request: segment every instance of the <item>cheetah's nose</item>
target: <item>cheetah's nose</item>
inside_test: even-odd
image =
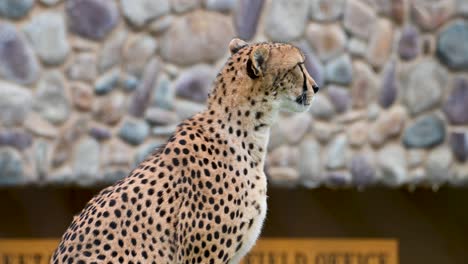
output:
[[[318,85],[314,85],[312,86],[314,93],[317,93],[319,90],[319,86]]]

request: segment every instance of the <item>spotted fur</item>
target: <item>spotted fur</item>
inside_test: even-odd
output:
[[[267,209],[266,201],[267,181],[263,169],[270,128],[279,110],[306,111],[310,105],[313,94],[319,89],[304,67],[304,55],[295,47],[287,44],[271,43],[248,44],[237,38],[230,42],[231,56],[215,80],[213,91],[209,97],[207,109],[180,124],[175,133],[164,146],[153,153],[125,178],[102,191],[91,200],[69,226],[53,256],[52,263],[238,263],[254,244],[260,233]]]

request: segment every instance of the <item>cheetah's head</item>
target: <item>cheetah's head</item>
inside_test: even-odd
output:
[[[230,43],[229,48],[232,55],[243,52],[249,57],[245,62],[245,71],[252,82],[252,86],[258,88],[266,97],[276,101],[280,109],[289,110],[295,112],[303,112],[309,109],[313,95],[318,92],[319,87],[307,71],[304,64],[305,57],[299,48],[288,44],[278,43],[268,43],[248,44],[242,40],[235,38]]]

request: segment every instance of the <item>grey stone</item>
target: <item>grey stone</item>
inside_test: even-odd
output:
[[[119,30],[111,36],[109,40],[104,43],[102,48],[99,53],[98,60],[98,67],[100,74],[108,70],[114,66],[120,64],[122,61],[122,54],[124,43],[127,38],[128,34],[125,30]]]
[[[355,108],[364,108],[376,99],[378,91],[378,86],[379,80],[369,64],[365,63],[362,61],[355,61],[353,64],[353,82],[351,87],[351,91],[352,103]]]
[[[30,91],[20,86],[8,82],[0,81],[0,124],[7,126],[11,126],[22,125],[27,116],[31,109],[32,101],[32,96]]]
[[[13,81],[20,84],[30,84],[36,81],[39,76],[40,67],[32,48],[28,44],[23,34],[18,32],[13,24],[2,22],[0,24],[0,75],[4,77],[7,80]]]
[[[288,143],[293,144],[299,143],[308,130],[312,122],[311,116],[308,113],[304,112],[303,113],[295,114],[286,119],[281,123],[284,127],[283,128],[284,136]]]
[[[151,59],[155,52],[157,47],[157,43],[154,38],[150,36],[145,34],[141,34],[131,38],[125,46],[123,52],[124,57],[125,61],[125,67],[128,73],[129,73],[140,78],[148,61]]]
[[[70,103],[66,95],[65,79],[63,75],[59,71],[53,70],[44,74],[38,85],[34,106],[35,110],[44,118],[50,122],[55,124],[59,124],[65,121],[69,116],[71,111],[70,107]]]
[[[342,113],[347,111],[351,106],[351,97],[350,92],[348,89],[334,85],[330,85],[327,90],[330,100],[334,106],[335,109],[337,113]]]
[[[375,121],[378,117],[381,111],[381,108],[376,103],[372,103],[368,105],[367,110],[367,119],[370,121]]]
[[[83,184],[85,185],[93,183],[99,178],[100,160],[100,147],[99,143],[95,140],[91,138],[85,138],[79,142],[74,150],[73,169],[74,177],[79,184]]]
[[[153,105],[160,108],[168,110],[173,109],[173,104],[175,96],[175,91],[167,75],[161,75],[157,82],[157,85],[154,87],[153,92],[152,105]]]
[[[109,169],[105,169],[103,173],[103,182],[106,183],[114,183],[124,178],[128,175],[128,170],[125,168],[107,168]]]
[[[399,105],[393,107],[387,111],[383,112],[375,122],[373,122],[369,129],[369,138],[372,144],[377,146],[381,145],[388,139],[399,136],[402,129],[404,128],[407,114],[405,108]]]
[[[327,120],[331,118],[335,114],[335,110],[328,97],[326,96],[322,93],[317,93],[312,99],[312,105],[310,109],[310,111],[314,117],[321,119]]]
[[[132,92],[139,86],[140,82],[140,80],[136,77],[130,74],[122,74],[120,77],[119,81],[119,85],[122,87],[125,92]]]
[[[408,69],[402,72],[401,78],[401,82],[403,93],[403,98],[412,115],[414,115],[438,105],[441,100],[443,87],[445,87],[448,81],[448,75],[446,70],[437,63],[430,59],[426,59],[412,66]]]
[[[456,0],[456,5],[455,10],[459,12],[458,13],[466,17],[468,16],[468,2],[465,0]]]
[[[287,42],[298,38],[303,34],[308,16],[308,0],[279,0],[271,2],[266,14],[265,29],[265,33],[274,41]]]
[[[125,141],[126,142],[133,145],[138,145],[142,143],[148,137],[150,130],[149,125],[145,122],[141,120],[126,120],[123,124],[118,133],[119,137]]]
[[[204,110],[205,106],[201,104],[195,102],[184,100],[176,100],[174,103],[174,107],[178,116],[179,116],[179,119],[186,119]]]
[[[330,169],[339,169],[344,167],[345,165],[347,155],[348,145],[348,141],[346,135],[342,134],[338,135],[338,137],[337,135],[329,145],[326,155],[326,167]]]
[[[12,148],[8,147],[2,147],[0,150],[0,185],[15,185],[23,182],[24,172],[24,167],[23,162],[20,155],[17,151]]]
[[[112,135],[112,132],[108,128],[101,126],[94,126],[89,129],[89,135],[95,139],[99,141],[104,141],[110,139]]]
[[[49,172],[50,164],[49,153],[51,148],[48,142],[43,140],[39,140],[35,145],[34,150],[34,158],[36,170],[36,173],[39,179],[44,179],[48,176]]]
[[[338,20],[342,16],[345,2],[344,0],[337,0],[333,1],[323,0],[312,0],[309,5],[310,10],[309,11],[309,15],[313,20],[326,22]]]
[[[122,118],[126,111],[126,100],[125,96],[119,93],[112,93],[111,95],[97,101],[96,107],[93,112],[96,119],[97,120],[106,124],[110,125],[114,125],[119,122],[121,118]]]
[[[76,108],[82,111],[90,111],[92,108],[94,100],[94,92],[90,85],[81,82],[71,83],[70,87],[72,98],[73,103]]]
[[[423,30],[429,31],[433,30],[442,25],[453,15],[454,11],[454,0],[435,0],[431,1],[421,0],[412,0],[411,3],[411,14],[412,20],[416,22]]]
[[[296,169],[288,167],[270,167],[267,172],[267,174],[272,184],[279,185],[286,185],[290,186],[295,184],[299,179],[300,177],[299,173]]]
[[[166,0],[121,0],[121,4],[123,12],[125,16],[134,26],[141,27],[145,25],[149,21],[169,13],[170,9],[170,2]]]
[[[236,5],[237,1],[235,0],[205,0],[204,2],[204,6],[209,10],[211,10],[221,12],[228,12],[234,9]]]
[[[390,60],[383,69],[381,85],[378,99],[380,105],[384,108],[389,108],[395,101],[397,97],[399,89],[396,74],[396,64],[395,60]]]
[[[65,184],[69,184],[73,183],[74,175],[72,168],[67,165],[60,168],[55,171],[53,171],[48,174],[46,179],[48,183],[63,185]]]
[[[347,44],[347,50],[354,56],[360,57],[364,57],[366,53],[367,49],[367,42],[365,42],[362,40],[358,38],[351,38],[351,39]]]
[[[297,46],[301,49],[305,56],[305,65],[307,70],[311,77],[315,80],[316,84],[320,87],[323,87],[325,83],[325,71],[324,67],[319,59],[311,49],[306,41],[300,41],[294,44]]]
[[[207,98],[213,82],[216,76],[216,71],[211,67],[207,65],[202,64],[200,65],[196,65],[188,69],[181,74],[179,76],[175,82],[174,85],[177,96],[194,101],[200,103],[204,103]]]
[[[420,41],[419,32],[416,27],[411,25],[407,25],[402,29],[400,39],[398,43],[398,53],[401,59],[406,60],[411,60],[418,56],[419,52]]]
[[[143,161],[152,153],[156,151],[159,147],[163,146],[165,142],[163,141],[152,141],[140,147],[137,151],[134,158],[134,164],[135,166],[142,162]]]
[[[346,54],[344,54],[328,62],[325,67],[326,80],[330,82],[339,84],[346,85],[350,84],[352,80],[352,68],[350,56]]]
[[[379,151],[378,156],[378,164],[380,169],[382,173],[381,177],[381,181],[385,184],[392,186],[399,186],[403,184],[407,179],[407,170],[406,155],[404,150],[401,146],[394,144],[389,144]]]
[[[452,176],[454,172],[451,169],[452,161],[453,157],[451,152],[449,148],[444,146],[436,148],[430,152],[427,158],[426,164],[425,169],[426,167],[427,178],[429,182],[433,185],[440,185],[448,181]]]
[[[311,46],[322,61],[326,61],[338,56],[339,55],[344,52],[347,40],[346,36],[341,27],[335,24],[326,24],[324,25],[320,24],[312,23],[307,26],[306,37],[309,42]]]
[[[465,21],[455,21],[448,26],[440,32],[437,42],[437,54],[440,60],[445,64],[452,69],[457,70],[468,70],[468,46],[463,44],[468,42],[468,23]]]
[[[120,71],[117,67],[116,69],[111,70],[100,77],[95,81],[94,86],[94,90],[95,94],[99,95],[103,95],[108,93],[112,91],[118,84]]]
[[[148,108],[145,114],[145,120],[151,124],[156,126],[172,124],[176,123],[179,121],[176,113],[171,111],[166,110],[161,108],[151,107],[152,108]]]
[[[31,21],[26,25],[24,29],[27,35],[32,44],[33,48],[37,54],[45,64],[54,65],[60,64],[64,62],[70,50],[70,46],[66,36],[67,34],[65,24],[65,19],[61,13],[50,11],[48,11],[33,17]]]
[[[350,0],[346,2],[343,23],[345,28],[353,34],[361,38],[366,39],[370,36],[372,29],[376,22],[377,16],[374,10],[359,0]]]
[[[33,139],[31,134],[21,130],[3,130],[1,131],[0,132],[0,147],[4,146],[8,146],[13,147],[21,151],[22,151],[30,147],[32,144]]]
[[[403,142],[406,147],[411,148],[429,148],[437,145],[443,142],[445,137],[445,127],[443,122],[437,117],[433,115],[425,115],[418,118],[411,124],[405,129],[403,137]]]
[[[258,23],[264,4],[264,0],[238,0],[235,10],[234,17],[234,23],[238,37],[245,40],[249,40],[253,38],[257,30]],[[207,2],[213,2],[212,0]]]
[[[217,60],[226,53],[228,44],[234,35],[234,29],[229,17],[218,13],[198,10],[181,17],[176,18],[171,27],[163,34],[161,39],[160,54],[167,61],[181,65],[189,65],[201,62],[209,62]],[[187,43],[190,43],[190,48],[187,48]]]
[[[201,3],[199,2],[202,0],[170,0],[172,9],[175,13],[185,13],[194,9],[200,7]]]
[[[409,167],[412,168],[416,168],[420,166],[424,161],[426,157],[426,153],[424,150],[418,149],[409,149],[407,152],[407,162]]]
[[[453,153],[455,157],[458,161],[465,162],[468,158],[468,132],[460,132],[456,131],[451,133],[449,143]]]
[[[107,144],[103,145],[101,152],[102,160],[102,164],[105,166],[109,165],[124,166],[129,166],[130,164],[132,152],[132,148],[119,140],[112,140]]]
[[[370,64],[375,67],[380,67],[387,61],[389,56],[391,52],[393,39],[393,27],[391,22],[387,19],[378,19],[374,26],[370,37],[368,46],[366,54],[366,57]]]
[[[26,129],[34,134],[34,135],[42,137],[50,138],[54,138],[58,136],[58,129],[42,118],[39,114],[32,112],[31,112],[26,119],[25,123],[24,125]]]
[[[73,80],[92,82],[97,78],[97,71],[96,58],[94,54],[90,52],[83,52],[75,55],[72,61],[67,70],[67,74],[70,79]]]
[[[468,124],[468,78],[457,77],[454,81],[454,86],[448,98],[443,107],[443,109],[451,124],[458,125],[464,125]]]
[[[168,137],[175,133],[177,126],[175,125],[169,125],[165,126],[160,126],[153,128],[152,133],[152,135],[162,137]]]
[[[353,157],[350,164],[350,170],[352,177],[353,184],[360,188],[374,184],[376,181],[376,170],[371,157],[368,155],[362,154],[358,154]]]
[[[174,20],[174,17],[170,15],[167,15],[154,21],[149,25],[149,29],[152,33],[156,34],[160,34],[166,31],[172,24]]]
[[[0,16],[11,19],[19,19],[25,16],[26,16],[33,6],[35,2],[35,0],[2,0],[4,1],[0,1]]]
[[[160,70],[161,66],[161,62],[157,59],[153,58],[147,65],[143,74],[142,80],[139,84],[133,95],[130,102],[129,111],[130,114],[136,117],[143,117],[145,111],[150,102],[152,90],[156,82],[158,74]]]
[[[67,0],[65,8],[68,18],[68,24],[71,31],[81,36],[94,40],[102,40],[112,31],[119,21],[119,12],[117,6],[114,1],[84,0]]]
[[[301,183],[308,188],[314,188],[319,186],[322,180],[321,148],[318,142],[312,138],[307,138],[303,140],[299,146],[299,155],[298,168],[301,179]]]
[[[48,6],[56,5],[57,4],[61,1],[63,0],[40,0],[41,3]]]

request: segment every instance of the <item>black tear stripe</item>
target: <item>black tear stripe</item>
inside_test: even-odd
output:
[[[257,76],[254,72],[252,68],[252,63],[251,59],[249,59],[246,64],[246,69],[248,76],[252,79],[256,79],[260,76]]]
[[[303,69],[302,64],[300,66],[301,71],[303,75],[303,92],[305,93],[307,91],[306,76]]]

